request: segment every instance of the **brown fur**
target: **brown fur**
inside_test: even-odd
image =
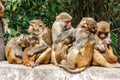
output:
[[[32,44],[30,44],[30,46],[25,49],[22,55],[22,59],[23,63],[25,66],[29,66],[34,67],[36,65],[34,63],[37,58],[38,58],[38,54],[34,54],[33,56],[28,56],[28,52],[36,46],[37,46],[38,42],[38,40],[34,40],[34,42],[32,38]]]
[[[68,38],[64,40],[63,41],[58,43],[59,44],[53,44],[52,49],[52,56],[51,54],[52,62],[55,64],[53,65],[57,65],[60,64],[61,60],[65,59],[67,54],[67,51],[70,46],[70,44],[72,40],[69,38]]]
[[[80,23],[76,29],[77,30],[73,30],[66,33],[66,32],[61,33],[64,35],[60,36],[60,38],[58,36],[58,40],[60,39],[60,41],[70,37],[71,38],[74,40],[75,39],[75,41],[73,43],[72,47],[68,49],[68,53],[66,57],[66,58],[61,61],[61,64],[58,65],[63,68],[69,72],[72,73],[76,73],[80,72],[84,70],[88,67],[90,66],[92,58],[93,51],[94,47],[93,47],[95,43],[94,34],[96,31],[97,24],[95,20],[92,18],[83,18]]]
[[[26,39],[28,39],[27,36],[23,35],[20,35],[22,36],[12,38],[10,41],[8,41],[7,45],[5,47],[5,54],[7,59],[9,63],[19,64],[22,63],[22,54],[23,50],[21,50],[29,45],[29,41]]]
[[[109,23],[105,22],[106,21],[102,21],[97,24],[98,25],[98,29],[96,34],[97,36],[96,40],[97,38],[96,42],[97,40],[96,45],[99,44],[101,44],[97,47],[99,47],[97,50],[95,46],[93,58],[93,63],[91,64],[95,65],[99,65],[105,67],[120,67],[120,64],[116,63],[118,62],[118,60],[117,56],[114,55],[112,48],[110,44],[111,43],[107,43],[110,42],[110,27]],[[102,32],[108,32],[108,35],[106,35],[105,39],[101,39],[98,35],[99,31]],[[102,51],[98,49],[102,46],[100,45],[104,45],[104,47],[102,47],[106,50]]]
[[[55,42],[58,36],[59,35],[63,32],[66,25],[66,21],[71,21],[72,19],[72,18],[69,14],[65,12],[61,12],[57,17],[56,15],[56,20],[54,22],[52,26],[52,36],[53,44]]]
[[[31,20],[30,22],[30,26],[28,30],[30,33],[31,34],[31,38],[36,38],[38,40],[38,44],[36,46],[36,42],[35,45],[31,47],[31,46],[26,49],[24,53],[25,55],[23,56],[27,59],[24,59],[25,65],[32,66],[40,65],[42,63],[46,63],[46,64],[50,62],[51,52],[52,38],[51,34],[51,30],[49,28],[45,27],[44,23],[40,20],[34,19],[36,20]],[[32,61],[31,59],[32,57]]]
[[[69,72],[72,73],[76,73],[80,72],[84,70],[88,67],[90,66],[92,60],[94,45],[95,41],[92,39],[87,42],[86,43],[84,47],[77,52],[79,53],[75,53],[75,50],[77,50],[75,46],[74,48],[74,46],[69,49],[70,52],[68,54],[66,60],[61,64],[63,65],[58,65],[63,68]]]

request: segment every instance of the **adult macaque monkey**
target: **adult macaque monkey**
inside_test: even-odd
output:
[[[1,60],[5,60],[5,56],[4,56],[4,48],[5,46],[4,46],[4,32],[7,32],[10,33],[10,30],[8,29],[8,26],[7,23],[5,22],[5,20],[4,20],[4,11],[5,11],[5,8],[4,8],[4,0],[0,0],[0,43],[1,45],[0,45],[0,62]],[[3,27],[5,28],[3,29]],[[4,30],[4,31],[3,31]]]
[[[15,37],[13,38],[9,41],[8,42],[6,46],[5,47],[5,54],[7,59],[9,63],[15,64],[19,64],[22,63],[22,53],[24,48],[28,46],[29,46],[29,37],[30,36],[26,35],[21,34],[19,37]]]
[[[47,27],[45,27],[44,23],[40,20],[39,20],[35,19],[37,20],[32,20],[30,21],[30,25],[28,31],[32,36],[31,37],[35,38],[33,37],[38,38],[39,42],[39,46],[34,48],[28,52],[28,55],[31,56],[35,53],[40,52],[42,52],[46,49],[50,47],[51,47],[52,43],[52,38],[50,29]]]
[[[110,34],[110,24],[104,21],[101,21],[97,23],[98,28],[97,31],[95,38],[96,38],[96,42],[94,51],[93,60],[93,65],[98,65],[106,67],[120,67],[120,65],[115,63],[119,62],[118,61],[118,60],[117,56],[114,55],[112,48],[110,44],[111,43]]]
[[[55,21],[52,26],[52,38],[53,42],[52,49],[52,55],[51,59],[54,64],[57,65],[61,62],[60,61],[66,57],[65,54],[66,56],[66,52],[68,48],[70,43],[71,43],[71,40],[69,39],[64,40],[60,42],[57,44],[55,43],[59,35],[63,32],[70,30],[74,30],[75,29],[71,26],[71,22],[72,18],[68,13],[64,12],[61,13],[57,16]]]
[[[72,18],[68,13],[64,12],[61,13],[57,16],[55,21],[52,26],[52,36],[53,44],[55,42],[59,34],[60,34],[64,31],[68,29],[71,29],[72,28],[71,23]]]
[[[73,42],[73,46],[68,49],[68,53],[66,57],[66,59],[62,60],[60,65],[59,66],[63,68],[69,72],[72,73],[76,73],[80,72],[84,70],[88,67],[90,66],[92,59],[94,47],[95,42],[95,38],[94,36],[96,32],[97,28],[97,23],[93,18],[85,17],[87,18],[83,18],[77,27],[75,31],[69,32],[68,31],[66,35],[64,32],[62,34],[64,35],[61,35],[58,39],[58,40],[62,40],[69,37],[75,38],[75,41]],[[73,35],[74,34],[76,35]]]
[[[28,56],[33,56],[34,54],[38,54],[39,53],[40,54],[38,59],[36,60],[36,64],[39,65],[40,63],[44,63],[44,58],[48,57],[47,58],[47,60],[45,62],[47,61],[47,63],[50,61],[51,53],[52,37],[51,32],[49,28],[47,27],[45,27],[44,23],[40,20],[36,19],[34,20],[32,20],[28,23],[30,23],[30,25],[28,29],[28,30],[32,36],[31,37],[33,38],[37,38],[39,42],[39,45],[34,47],[35,48],[33,48],[28,52]]]

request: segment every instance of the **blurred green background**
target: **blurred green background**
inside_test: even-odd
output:
[[[13,37],[15,36],[19,36],[22,32],[23,33],[27,34],[27,29],[29,25],[29,21],[33,19],[41,19],[46,25],[47,26],[51,28],[52,25],[54,21],[57,14],[64,11],[64,12],[68,12],[73,18],[72,23],[73,27],[77,27],[76,26],[80,21],[83,17],[91,17],[95,18],[96,21],[104,20],[109,22],[111,25],[111,32],[112,46],[115,53],[119,58],[120,56],[120,19],[120,0],[5,0],[5,4],[4,5],[6,10],[5,11],[5,18],[11,31],[11,34],[6,33],[4,36],[5,36],[5,43]]]

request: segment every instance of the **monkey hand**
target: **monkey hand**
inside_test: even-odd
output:
[[[95,48],[101,51],[105,51],[105,46],[102,44],[98,44],[100,45],[95,46]]]
[[[16,55],[15,53],[16,57],[22,57],[22,54],[16,53]]]
[[[32,50],[28,52],[28,56],[33,56],[34,55],[34,51]]]
[[[108,44],[112,43],[111,42],[111,39],[104,39],[104,41]]]
[[[58,44],[60,41],[58,38],[55,42],[55,44]]]
[[[5,28],[5,34],[7,31],[10,35],[10,29],[6,28],[8,29]]]

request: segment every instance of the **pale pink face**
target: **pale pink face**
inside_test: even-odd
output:
[[[99,35],[99,38],[103,39],[107,37],[108,36],[108,32],[99,32],[98,37]]]
[[[105,38],[105,34],[100,34],[100,38]]]
[[[66,28],[70,28],[71,26],[71,21],[66,21]]]
[[[28,27],[28,32],[34,32],[34,25],[30,24],[29,29]]]

